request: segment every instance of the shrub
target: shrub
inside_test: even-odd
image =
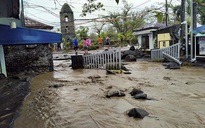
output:
[[[92,45],[88,47],[88,50],[95,50],[99,48],[99,45]]]
[[[81,43],[79,43],[78,46],[79,49],[83,49],[83,44]]]

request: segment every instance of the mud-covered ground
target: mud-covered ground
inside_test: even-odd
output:
[[[20,112],[20,115],[14,123],[14,128],[137,128],[135,127],[144,128],[205,128],[205,94],[204,90],[205,80],[205,69],[197,67],[182,67],[178,70],[170,70],[166,69],[159,63],[140,61],[129,63],[126,67],[132,70],[132,74],[124,74],[108,75],[105,70],[86,69],[72,70],[69,66],[71,61],[63,60],[54,61],[55,67],[55,71],[37,76],[31,82],[31,92],[24,102]],[[142,119],[137,119],[127,116],[127,111],[133,108],[140,108],[149,112],[149,116]],[[136,100],[128,93],[134,88],[143,90],[150,98],[154,98],[156,100]],[[123,97],[116,97],[106,98],[106,92],[111,89],[115,90],[116,89],[121,90],[127,95]]]
[[[15,76],[17,77],[8,78],[2,77],[0,79],[0,128],[6,128],[11,127],[13,126],[13,122],[18,115],[18,110],[21,106],[24,99],[28,94],[30,91],[30,85],[29,81],[31,77],[28,76],[24,77],[18,76],[20,77]]]

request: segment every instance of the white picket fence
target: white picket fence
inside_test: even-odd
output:
[[[165,53],[171,56],[176,59],[179,59],[180,57],[180,44],[178,43],[176,44],[175,44],[166,48],[159,49],[155,49],[151,50],[151,60],[159,60],[163,59],[163,53]]]
[[[121,49],[119,48],[113,48],[106,51],[100,52],[88,55],[83,55],[84,63],[84,68],[88,68],[93,69],[93,68],[104,69],[121,69]]]

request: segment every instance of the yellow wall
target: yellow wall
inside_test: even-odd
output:
[[[160,41],[159,44],[159,48],[164,48],[169,47],[169,41]]]
[[[165,33],[163,34],[159,34],[157,35],[158,41],[158,48],[165,48],[169,46],[169,42],[171,39],[171,37],[169,33]],[[163,43],[164,41],[165,43]],[[162,45],[164,44],[164,46]]]

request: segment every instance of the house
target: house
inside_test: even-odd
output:
[[[166,26],[166,24],[158,23],[154,24],[149,24],[142,27],[138,28],[137,29],[133,31],[133,35],[137,36],[138,38],[139,49],[140,48],[145,49],[149,51],[152,49],[156,48],[157,47],[156,44],[156,40],[157,36],[156,31],[161,28]]]
[[[157,30],[157,48],[165,48],[177,43],[178,43],[179,39],[179,33],[178,33],[180,29],[180,25],[170,25],[172,26],[163,27]]]

